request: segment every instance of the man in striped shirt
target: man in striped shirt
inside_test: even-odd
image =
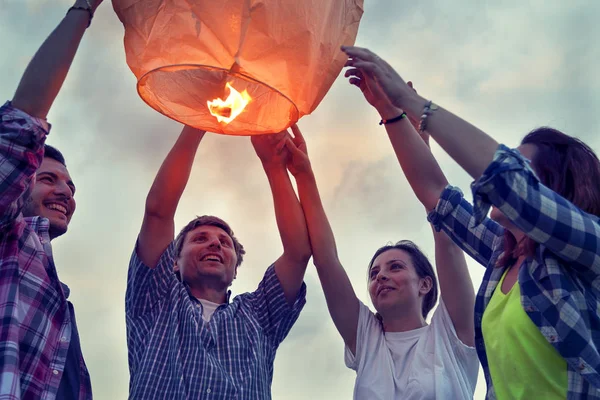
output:
[[[73,306],[68,300],[69,288],[59,280],[52,256],[51,240],[65,233],[75,209],[75,188],[60,151],[44,144],[50,128],[45,118],[63,83],[83,35],[100,0],[77,0],[57,27],[45,41],[33,58],[23,76],[12,101],[0,107],[0,320],[0,398],[4,400],[33,399],[76,399],[83,400],[92,398],[90,378],[81,353]]]
[[[186,126],[159,170],[146,201],[144,220],[130,263],[126,299],[126,309],[130,373],[130,399],[226,399],[251,400],[270,399],[274,359],[277,348],[293,326],[305,302],[306,287],[302,281],[311,252],[303,213],[286,170],[286,152],[281,145],[287,134],[253,137],[252,142],[268,178],[273,196],[276,218],[283,246],[283,253],[267,270],[256,291],[239,295],[231,301],[228,289],[235,278],[245,252],[228,224],[219,218],[208,216],[199,217],[190,222],[175,239],[174,217],[178,202],[187,183],[197,148],[205,133]]]

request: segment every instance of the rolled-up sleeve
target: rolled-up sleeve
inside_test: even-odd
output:
[[[306,302],[306,286],[304,282],[299,290],[292,306],[287,301],[281,284],[275,272],[274,265],[271,265],[267,270],[262,280],[259,284],[257,290],[252,293],[249,298],[252,304],[254,311],[261,326],[276,348],[279,345],[291,330]]]
[[[516,226],[536,242],[543,245],[560,258],[585,268],[594,273],[596,277],[600,276],[600,220],[597,216],[586,213],[566,199],[541,183],[526,159],[516,150],[500,144],[492,162],[479,179],[472,184],[475,208],[474,213],[476,221],[482,220],[492,204],[498,208]]]
[[[458,246],[480,263],[487,267],[501,245],[504,230],[499,224],[488,218],[484,218],[480,223],[476,223],[473,206],[465,200],[463,194],[459,188],[448,185],[442,193],[435,209],[429,213],[428,220],[437,231],[444,230]]]
[[[174,272],[174,243],[171,243],[161,255],[156,267],[152,269],[143,263],[139,258],[137,254],[137,245],[131,257],[128,274],[126,294],[126,313],[128,317],[136,317],[147,313],[166,295],[170,287],[178,282]]]
[[[19,215],[31,188],[33,178],[43,159],[45,140],[51,126],[44,120],[33,117],[22,111],[13,107],[9,101],[0,108],[0,230],[4,229]]]

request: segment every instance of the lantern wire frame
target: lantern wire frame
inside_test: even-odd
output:
[[[279,90],[263,82],[242,73],[228,69],[211,65],[187,63],[189,64],[178,64],[164,65],[148,71],[139,78],[136,85],[137,92],[144,102],[163,115],[182,123],[200,129],[222,134],[241,136],[246,136],[277,133],[285,130],[298,121],[300,116],[299,109],[293,101]],[[274,94],[289,104],[289,111],[286,116],[279,117],[286,122],[280,124],[276,129],[270,129],[244,120],[243,114],[252,112],[252,103],[260,102],[260,96],[267,94],[265,93],[253,96],[245,110],[234,120],[229,123],[218,122],[215,117],[211,115],[207,106],[200,110],[196,110],[196,115],[189,114],[183,115],[161,107],[163,101],[159,100],[155,90],[151,89],[143,90],[149,85],[148,81],[159,73],[172,73],[176,72],[193,72],[220,73],[224,77],[220,79],[212,79],[214,87],[220,87],[220,93],[224,93],[226,83],[236,79],[245,82],[255,88],[263,88],[269,93]],[[219,96],[218,91],[212,90],[205,90],[211,93],[206,96],[207,100],[213,100]],[[248,125],[247,129],[241,130],[237,127],[229,130],[227,125],[238,124]],[[235,89],[240,91],[244,90],[232,84]],[[203,122],[194,122],[199,119]],[[166,96],[159,96],[162,99]]]

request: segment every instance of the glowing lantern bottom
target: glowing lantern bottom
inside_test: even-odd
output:
[[[198,65],[179,65],[164,67],[150,71],[138,80],[138,91],[142,99],[153,108],[163,114],[184,124],[208,131],[233,135],[253,135],[274,133],[284,130],[299,119],[299,112],[294,103],[281,93],[270,86],[246,76],[220,68]],[[206,105],[218,99],[225,99],[231,94],[227,84],[242,94],[245,90],[250,99],[241,113],[233,118],[221,118],[219,122]],[[227,117],[227,112],[223,112],[222,116]]]

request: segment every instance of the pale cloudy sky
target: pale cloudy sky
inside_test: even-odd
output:
[[[581,138],[600,152],[600,79],[596,78],[600,57],[597,41],[600,36],[600,1],[576,0],[419,1],[365,0],[365,10],[356,44],[373,49],[395,66],[405,78],[413,80],[421,93],[479,126],[502,142],[514,146],[527,131],[541,125],[550,125]],[[135,93],[135,78],[126,65],[122,41],[123,29],[108,0],[104,1],[86,35],[66,83],[48,118],[54,127],[47,142],[62,149],[77,187],[78,208],[67,234],[54,242],[55,257],[61,279],[71,286],[85,356],[97,399],[126,399],[128,391],[128,372],[125,334],[124,297],[128,261],[141,222],[144,200],[158,167],[180,131],[181,126],[147,107]],[[404,178],[376,114],[341,76],[316,111],[299,122],[305,135],[326,208],[335,232],[341,257],[360,298],[370,305],[366,287],[366,265],[375,249],[388,242],[408,238],[420,244],[429,255],[433,255],[433,242],[423,211]],[[234,294],[254,290],[266,267],[281,253],[267,181],[247,138],[208,135],[200,146],[191,179],[176,216],[178,229],[197,214],[215,214],[229,221],[249,252],[233,286]],[[343,344],[329,317],[313,265],[307,272],[308,302],[298,321],[277,354],[273,384],[273,399],[349,399],[353,393],[354,373],[343,365]],[[69,0],[0,0],[0,97],[10,99],[31,56],[70,6]],[[468,193],[470,178],[435,145],[433,149],[450,181]],[[468,261],[474,283],[478,287],[484,272],[478,264]],[[475,398],[483,398],[485,384],[481,376]]]

